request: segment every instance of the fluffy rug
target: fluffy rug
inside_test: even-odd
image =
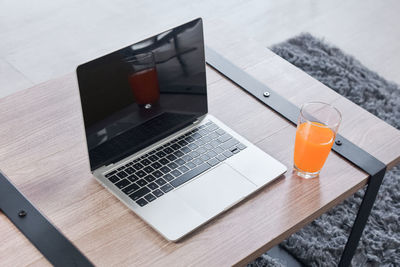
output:
[[[400,86],[387,81],[376,73],[369,70],[357,60],[338,49],[308,34],[303,34],[271,47],[272,51],[309,74],[329,87],[393,126],[400,130]],[[400,164],[386,173],[382,185],[352,262],[352,266],[400,266]],[[280,244],[284,248],[306,266],[337,266],[339,260],[362,199],[364,192],[364,188],[339,205],[323,215]],[[280,262],[265,254],[248,265],[252,266],[283,266]]]

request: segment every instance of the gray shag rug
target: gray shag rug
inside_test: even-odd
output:
[[[387,81],[376,73],[368,69],[352,56],[346,54],[339,49],[309,34],[305,33],[272,47],[272,51],[342,95],[393,126],[400,130],[400,86]],[[352,262],[352,266],[400,266],[400,164],[386,173],[382,185]],[[339,205],[327,212],[280,244],[284,248],[302,263],[307,266],[337,266],[355,218],[365,190],[362,189]],[[283,263],[264,254],[248,266],[284,266]]]

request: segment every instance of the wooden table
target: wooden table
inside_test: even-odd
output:
[[[254,259],[351,195],[366,184],[368,175],[334,153],[331,153],[318,179],[304,180],[292,175],[292,163],[295,127],[211,69],[207,67],[210,112],[225,123],[286,165],[289,169],[285,175],[177,243],[169,243],[148,226],[98,183],[91,175],[85,146],[84,131],[76,78],[72,73],[25,90],[0,100],[0,168],[33,204],[77,246],[97,266],[119,265],[184,266],[192,265],[211,266],[242,265]],[[386,164],[390,168],[400,161],[400,132],[333,91],[262,46],[232,30],[215,22],[205,27],[207,44],[243,69],[298,106],[306,101],[317,100],[333,104],[343,113],[343,123],[338,132]],[[4,215],[0,213],[0,261],[4,266],[41,265],[50,264]]]

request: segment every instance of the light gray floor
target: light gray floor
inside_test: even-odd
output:
[[[358,58],[369,68],[378,72],[388,79],[400,83],[400,0],[351,0],[347,1],[327,0],[301,0],[297,1],[281,0],[243,0],[221,1],[210,0],[198,1],[176,0],[157,1],[107,0],[90,1],[84,0],[61,0],[57,1],[41,0],[0,0],[0,97],[73,71],[78,64],[189,20],[201,16],[206,20],[217,18],[243,30],[249,35],[266,46],[282,41],[301,32],[309,32],[316,36],[322,37]]]

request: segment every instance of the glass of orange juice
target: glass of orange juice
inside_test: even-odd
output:
[[[309,102],[302,105],[298,122],[295,140],[294,157],[294,170],[297,174],[299,176],[306,179],[318,177],[331,149],[341,122],[341,113],[336,108],[329,104],[321,102]]]

